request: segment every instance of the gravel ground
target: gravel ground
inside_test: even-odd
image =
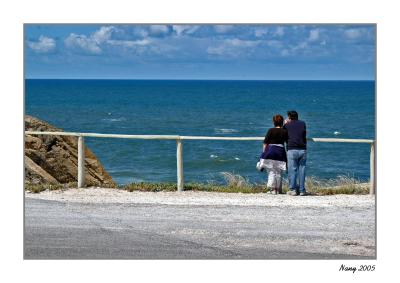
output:
[[[72,189],[64,191],[47,191],[39,194],[25,193],[25,220],[24,255],[26,259],[163,259],[320,259],[375,258],[375,200],[373,196],[365,195],[347,195],[292,197],[283,195],[194,192],[130,192],[114,189],[90,188],[92,189]]]
[[[334,206],[343,207],[369,207],[374,206],[375,202],[374,196],[366,195],[340,195],[320,196],[292,197],[285,195],[271,195],[259,193],[255,194],[228,193],[191,191],[179,192],[140,192],[138,191],[130,192],[118,189],[91,188],[89,189],[74,189],[64,190],[46,191],[36,194],[27,192],[25,197],[30,198],[68,202],[91,203],[125,203],[148,204],[187,205],[222,205],[245,206],[263,206],[284,207],[288,206],[293,208],[300,207],[330,207]]]

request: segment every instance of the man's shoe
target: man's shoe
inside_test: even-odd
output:
[[[298,195],[302,196],[306,196],[309,194],[306,192],[300,192],[300,194]]]
[[[297,195],[296,191],[290,190],[287,192],[287,195],[293,196],[297,196]]]

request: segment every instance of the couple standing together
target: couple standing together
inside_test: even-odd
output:
[[[298,119],[298,113],[295,111],[287,111],[288,119],[285,120],[281,115],[274,115],[272,120],[275,128],[270,128],[267,133],[264,140],[263,151],[260,161],[257,165],[257,168],[262,171],[265,168],[268,172],[268,181],[267,185],[270,193],[275,194],[282,193],[282,175],[283,171],[288,170],[289,188],[288,194],[293,196],[298,195],[303,196],[307,195],[305,187],[306,147],[306,123]],[[284,146],[286,142],[287,153]]]

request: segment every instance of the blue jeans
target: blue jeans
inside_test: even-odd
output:
[[[288,168],[289,189],[294,191],[301,192],[306,192],[305,185],[305,179],[306,157],[306,150],[300,150],[292,149],[287,151]],[[298,178],[299,182],[296,182]]]

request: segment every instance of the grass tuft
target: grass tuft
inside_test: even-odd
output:
[[[137,191],[148,191],[152,192],[165,191],[177,191],[177,185],[174,183],[146,183],[143,182],[139,183],[133,183],[122,186],[122,189],[124,189],[130,192]]]
[[[248,180],[243,177],[243,176],[236,174],[235,174],[228,172],[221,172],[220,174],[222,175],[227,183],[228,186],[233,187],[249,187],[251,186]]]
[[[33,193],[39,193],[46,190],[51,190],[49,191],[55,190],[59,190],[64,188],[64,186],[60,184],[39,184],[25,183],[25,190],[29,191]]]
[[[71,188],[77,188],[77,182],[72,182],[65,184],[60,184],[40,183],[35,183],[25,182],[25,190],[34,193],[39,193],[43,191],[50,190],[48,191],[57,190],[63,190]]]
[[[369,194],[369,183],[362,183],[357,179],[347,176],[339,176],[335,179],[324,180],[313,177],[306,177],[306,190],[312,195],[324,195],[347,194]],[[184,191],[201,191],[212,192],[235,193],[266,193],[268,190],[265,183],[252,184],[245,178],[239,175],[227,172],[222,173],[226,183],[225,185],[210,183],[186,183],[184,186]],[[119,189],[123,189],[130,192],[137,191],[153,192],[168,191],[173,192],[177,191],[177,187],[176,183],[148,183],[142,182],[118,186]],[[66,184],[39,184],[25,183],[25,190],[35,193],[39,193],[46,190],[60,190],[77,187],[77,183],[74,182]],[[284,178],[282,190],[285,194],[288,190],[288,182]]]
[[[312,195],[323,195],[346,194],[369,194],[369,189],[368,185],[348,176],[340,176],[335,179],[324,180],[313,177],[306,177],[306,190]],[[220,185],[212,183],[186,183],[184,186],[184,191],[200,191],[213,192],[236,193],[266,193],[268,190],[265,183],[261,184],[252,184],[242,176],[227,172],[223,172],[222,174],[225,179],[226,185]],[[119,187],[131,192],[136,191],[150,191],[154,192],[163,191],[176,191],[178,186],[174,183],[133,183]],[[284,180],[282,190],[285,194],[289,189],[287,180]]]

